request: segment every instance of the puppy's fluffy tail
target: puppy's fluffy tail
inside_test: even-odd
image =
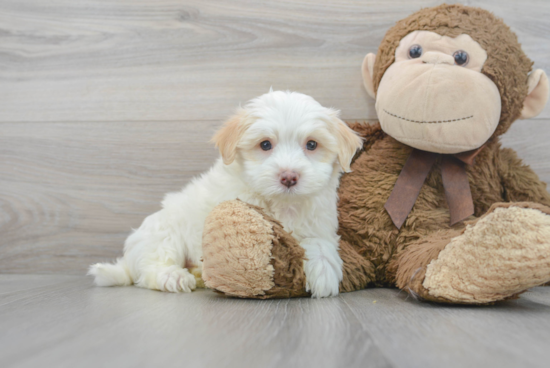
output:
[[[127,286],[132,284],[133,282],[124,258],[118,258],[115,264],[107,263],[98,263],[90,266],[87,274],[94,276],[94,283],[98,286]]]

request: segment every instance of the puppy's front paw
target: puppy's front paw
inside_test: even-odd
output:
[[[196,281],[194,276],[190,274],[188,270],[177,266],[171,266],[164,269],[159,272],[157,278],[157,282],[159,290],[178,293],[179,292],[190,292],[196,288]]]
[[[311,291],[313,299],[314,298],[337,296],[339,291],[339,284],[342,277],[341,267],[340,270],[337,265],[332,264],[325,258],[319,258],[303,262],[306,276],[306,291]]]

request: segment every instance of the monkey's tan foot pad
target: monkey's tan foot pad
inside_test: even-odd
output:
[[[512,298],[532,287],[544,284],[550,280],[550,208],[536,204],[518,203],[516,207],[512,204],[496,205],[473,225],[469,225],[462,234],[453,238],[450,242],[427,267],[423,285],[431,297],[442,298],[452,302],[474,304],[483,304]]]
[[[307,296],[305,289],[306,280],[303,268],[304,251],[293,237],[284,230],[280,223],[268,216],[258,207],[236,200],[220,203],[207,217],[203,233],[203,271],[202,276],[206,286],[218,292],[234,297],[262,299]]]

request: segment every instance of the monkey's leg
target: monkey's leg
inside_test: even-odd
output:
[[[486,304],[515,297],[530,288],[550,282],[550,208],[538,204],[526,203],[508,203],[494,205],[485,215],[471,224],[463,231],[452,230],[437,232],[412,244],[397,257],[393,264],[396,270],[396,280],[397,286],[422,299],[439,302],[467,304]]]
[[[291,235],[287,233],[277,221],[263,213],[260,208],[238,201],[228,201],[217,206],[206,219],[203,235],[203,270],[202,277],[206,286],[224,294],[237,297],[261,299],[299,297],[311,295],[306,290],[306,278],[303,266],[305,251]],[[340,292],[363,289],[373,278],[373,266],[354,251],[349,244],[342,242],[339,253],[344,263],[343,270],[343,279],[340,285]]]
[[[353,247],[348,243],[346,241],[340,240],[340,246],[339,253],[343,263],[343,279],[340,285],[340,292],[348,292],[365,289],[370,284],[374,281],[375,276],[373,264],[357,253]]]
[[[306,279],[303,264],[305,253],[296,240],[283,229],[280,223],[263,213],[261,209],[234,199],[218,205],[207,217],[203,233],[203,279],[207,287],[230,296],[260,299],[297,297],[310,295],[305,291]]]

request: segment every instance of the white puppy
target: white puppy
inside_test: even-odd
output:
[[[196,288],[196,281],[189,269],[196,274],[200,272],[202,252],[202,234],[205,218],[214,207],[224,201],[238,198],[245,202],[259,206],[282,223],[306,251],[305,271],[308,289],[314,297],[337,296],[342,275],[342,261],[338,252],[339,244],[337,212],[337,189],[341,172],[349,171],[351,159],[362,144],[361,140],[338,116],[338,112],[322,106],[311,97],[295,92],[272,91],[252,100],[224,125],[213,138],[222,156],[208,172],[195,179],[180,192],[166,195],[160,211],[148,216],[140,227],[127,238],[124,248],[124,257],[117,260],[116,264],[100,263],[90,266],[89,274],[95,276],[95,283],[100,286],[125,285],[135,284],[141,287],[173,292],[189,292]]]

